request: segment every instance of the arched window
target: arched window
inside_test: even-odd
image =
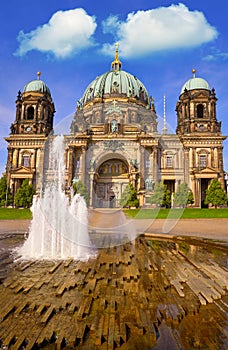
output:
[[[27,120],[31,120],[34,119],[34,107],[30,106],[29,108],[28,106],[27,113]]]
[[[202,104],[198,104],[197,107],[197,118],[203,118],[204,114],[204,106]]]
[[[124,174],[126,174],[128,171],[126,164],[121,160],[115,159],[111,159],[113,160],[104,161],[106,162],[102,163],[98,171],[99,175],[102,176],[118,176]]]
[[[166,168],[172,168],[173,166],[173,156],[171,155],[166,155]]]
[[[206,168],[207,166],[207,155],[205,154],[200,154],[199,157],[199,166],[202,170],[202,168]]]
[[[28,154],[24,154],[22,157],[22,166],[26,167],[30,167],[30,156]]]

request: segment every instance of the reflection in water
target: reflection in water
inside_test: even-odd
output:
[[[0,286],[0,347],[14,345],[15,349],[27,348],[31,349],[42,348],[50,349],[61,348],[71,349],[77,346],[77,349],[152,349],[162,350],[191,349],[228,349],[227,334],[228,291],[227,246],[201,241],[195,241],[188,239],[162,240],[139,237],[134,244],[128,243],[124,245],[99,250],[96,259],[90,259],[86,262],[76,261],[72,259],[52,261],[30,261],[7,264],[13,268],[8,271]],[[20,242],[8,239],[0,241],[0,251],[1,257],[0,270],[2,272],[8,258],[7,252]]]

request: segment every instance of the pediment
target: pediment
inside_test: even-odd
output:
[[[218,172],[212,168],[208,167],[207,167],[201,170],[202,175],[203,174],[209,174],[207,173],[213,174],[217,174]]]
[[[30,102],[34,102],[34,99],[36,102],[37,98],[37,95],[31,94],[27,95],[23,100],[23,102],[27,102],[26,103]]]
[[[12,171],[12,173],[19,175],[20,174],[33,174],[33,170],[32,172],[31,168],[23,167],[25,166],[20,166],[20,167]]]
[[[195,99],[195,98],[204,100],[205,98],[208,99],[208,94],[209,93],[200,91],[193,94],[195,95],[191,96]]]

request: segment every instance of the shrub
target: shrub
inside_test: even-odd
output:
[[[29,180],[27,179],[25,179],[22,183],[22,184],[18,189],[15,196],[15,202],[16,206],[20,207],[29,208],[32,204],[33,197],[35,193],[35,191],[32,185],[29,184]]]
[[[75,195],[77,193],[84,197],[85,201],[88,207],[89,203],[89,195],[87,186],[80,180],[73,183],[73,190]]]
[[[6,176],[2,176],[4,177],[0,178],[0,205],[1,207],[11,205],[13,204],[13,196],[11,192],[9,187],[7,185],[7,181]]]
[[[160,207],[167,207],[167,208],[171,206],[171,194],[166,185],[161,181],[156,183],[154,188],[154,192],[151,196],[150,198],[150,202],[151,204],[155,204]]]
[[[213,179],[209,187],[206,191],[206,198],[204,202],[206,204],[210,204],[214,206],[215,206],[216,209],[219,206],[227,205],[227,195],[226,193],[222,187],[221,183],[216,179]]]
[[[126,186],[126,187],[122,194],[120,201],[120,205],[123,207],[134,207],[138,208],[139,206],[139,201],[137,198],[137,192],[134,186],[130,183]]]

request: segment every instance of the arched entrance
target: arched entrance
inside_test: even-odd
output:
[[[129,182],[129,170],[127,162],[121,159],[115,158],[104,161],[100,166],[99,166],[95,175],[94,180],[94,191],[93,206],[103,208],[116,208],[120,207],[120,200],[123,192],[126,186]]]

